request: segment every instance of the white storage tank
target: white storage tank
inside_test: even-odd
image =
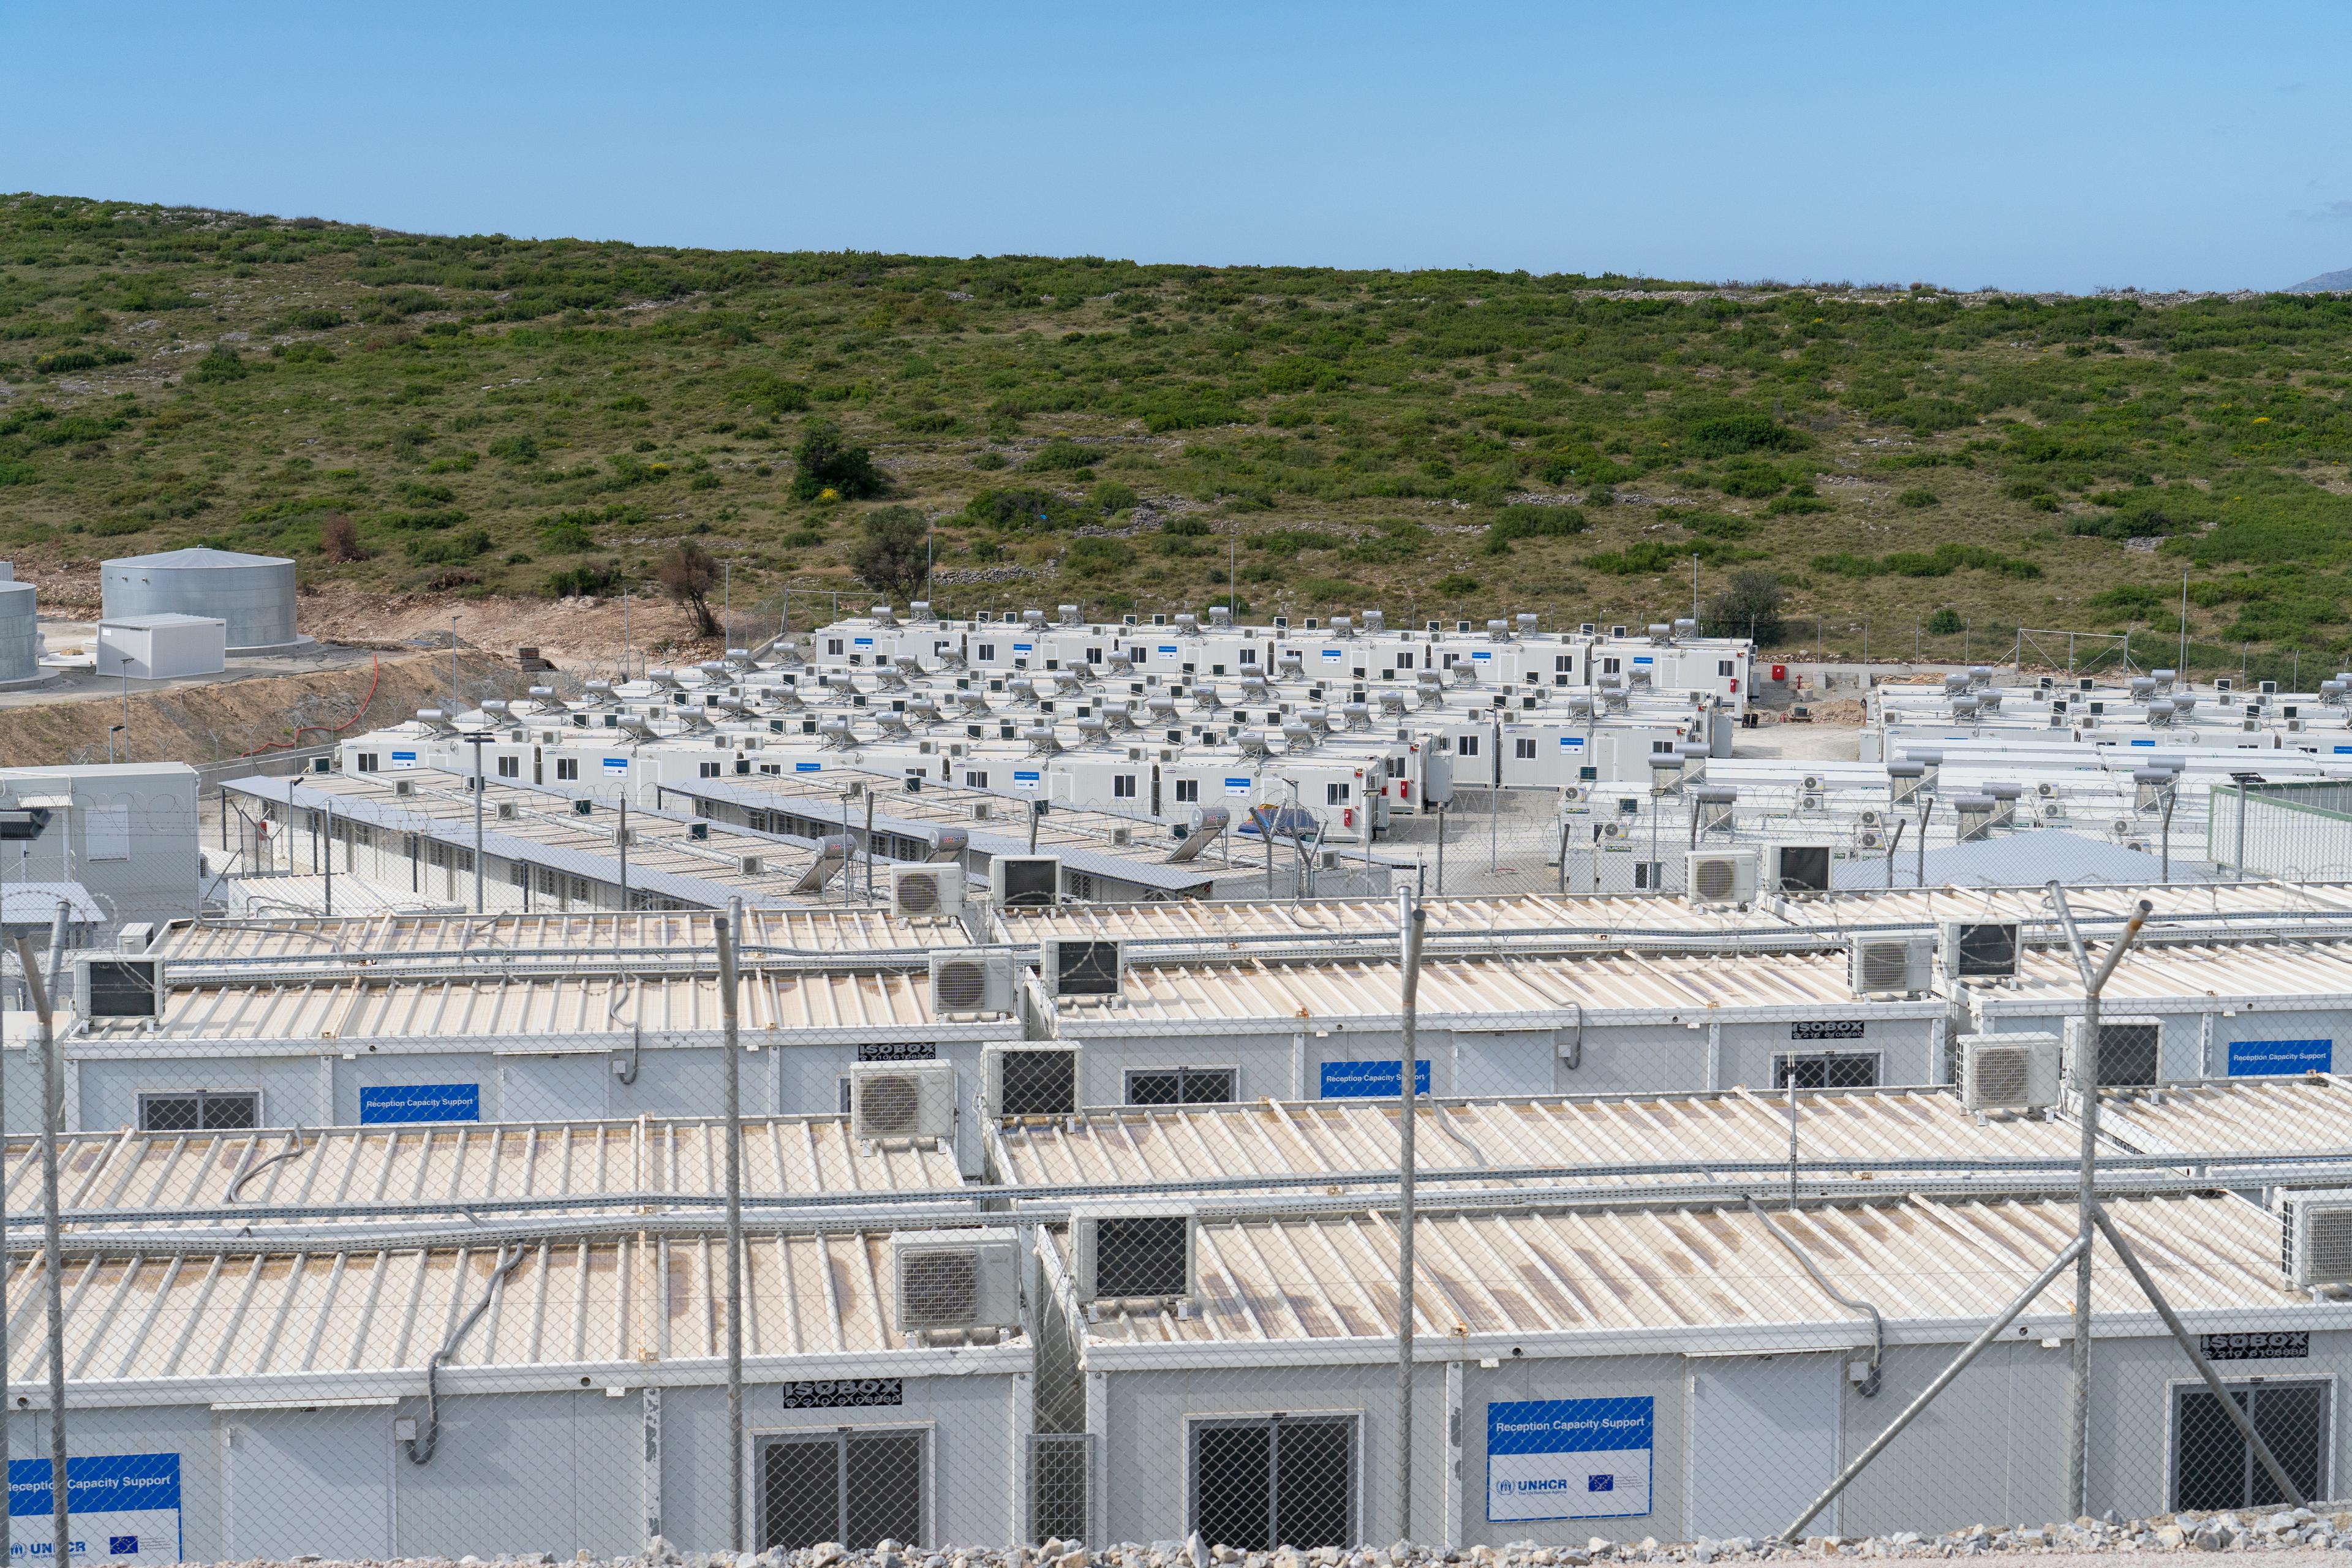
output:
[[[311,643],[296,630],[296,572],[292,560],[196,547],[107,562],[102,564],[103,616],[110,620],[163,615],[216,616],[226,622],[226,652],[233,655],[280,651]]]
[[[37,681],[46,677],[38,663],[40,648],[34,584],[0,578],[0,688]]]

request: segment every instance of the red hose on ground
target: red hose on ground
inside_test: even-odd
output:
[[[349,721],[333,727],[314,724],[296,726],[294,739],[287,742],[273,742],[239,754],[240,757],[250,757],[270,750],[293,748],[300,744],[299,738],[304,731],[316,731],[332,735],[340,733],[356,724],[368,710],[380,679],[380,657],[372,655],[372,670],[371,684],[359,708]]]

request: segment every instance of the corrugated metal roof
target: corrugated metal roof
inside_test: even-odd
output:
[[[2352,1006],[2352,942],[2252,941],[2228,943],[2152,943],[2137,947],[2117,964],[2103,993],[2103,1007],[2110,1017],[2137,1002],[2158,1003],[2184,997],[2282,1007],[2291,1001],[2308,1005]],[[2069,952],[2062,946],[2025,950],[2014,987],[1986,988],[1973,994],[1980,1011],[1994,1015],[2081,1011],[2083,985]]]
[[[1423,899],[1427,931],[1433,935],[1514,932],[1746,931],[1838,933],[1853,928],[1985,919],[2054,920],[2042,885],[2003,888],[1937,885],[1924,888],[1843,889],[1832,895],[1766,900],[1750,909],[1693,907],[1680,898],[1518,896]],[[1055,910],[1008,910],[998,916],[1008,941],[1029,943],[1046,936],[1117,937],[1133,941],[1211,942],[1254,938],[1319,938],[1391,935],[1398,930],[1395,900],[1357,899],[1296,901],[1195,901],[1069,905]],[[2077,920],[2123,919],[2141,898],[2155,905],[2155,921],[2245,918],[2275,914],[2352,916],[2352,886],[2258,881],[2246,883],[2115,884],[2068,889]]]
[[[1456,1336],[1601,1333],[1672,1338],[1699,1331],[1776,1331],[1832,1323],[1849,1343],[1868,1343],[1867,1321],[1824,1292],[1752,1210],[1727,1206],[1433,1213],[1416,1225],[1416,1331],[1441,1344]],[[1370,1211],[1358,1216],[1203,1223],[1199,1231],[1199,1291],[1190,1313],[1108,1313],[1085,1327],[1089,1349],[1179,1344],[1257,1346],[1283,1341],[1394,1340],[1397,1307],[1394,1216]],[[1890,1324],[1948,1324],[1952,1333],[1972,1332],[2008,1304],[2074,1236],[2073,1200],[1933,1201],[1907,1196],[1881,1203],[1777,1210],[1773,1215],[1843,1294],[1874,1302]],[[2241,1198],[2200,1196],[2111,1200],[2109,1212],[2178,1310],[2312,1309],[2311,1299],[2281,1284],[2275,1220]],[[2128,1276],[2102,1243],[2094,1273],[2095,1312],[2152,1316]],[[2072,1307],[2071,1270],[2043,1290],[2028,1315],[2062,1319]],[[2326,1310],[2352,1324],[2352,1303],[2329,1301]]]
[[[2118,1089],[2103,1092],[2101,1131],[2129,1147],[2146,1152],[2247,1151],[2269,1153],[2323,1152],[2340,1159],[2352,1150],[2352,1083],[2334,1075],[2168,1084],[2156,1089]]]
[[[724,1128],[715,1120],[465,1124],[188,1133],[122,1131],[72,1133],[60,1140],[61,1205],[69,1210],[150,1210],[167,1224],[173,1210],[224,1205],[247,1169],[236,1202],[252,1207],[448,1203],[455,1206],[502,1199],[657,1194],[714,1197],[724,1191]],[[745,1195],[961,1191],[965,1186],[953,1151],[928,1142],[878,1144],[851,1138],[845,1116],[752,1117],[743,1124]],[[40,1207],[38,1140],[23,1137],[5,1145],[5,1199],[18,1215]]]
[[[1398,1108],[1392,1101],[1322,1100],[1213,1106],[1128,1107],[1089,1110],[1071,1119],[1002,1125],[996,1131],[999,1178],[1013,1185],[1126,1184],[1314,1173],[1393,1173],[1399,1168]],[[1785,1160],[1790,1151],[1788,1100],[1738,1090],[1711,1094],[1422,1101],[1415,1142],[1416,1170],[1454,1172],[1549,1166],[1571,1176],[1579,1168],[1654,1162]],[[1804,1159],[2063,1159],[2078,1152],[2079,1136],[2071,1125],[2009,1116],[1979,1122],[1950,1090],[1801,1093],[1796,1116],[1800,1152]]]
[[[145,1020],[92,1020],[74,1038],[76,1048],[119,1042],[148,1053],[176,1041],[311,1042],[324,1040],[476,1041],[527,1043],[536,1050],[605,1049],[630,1037],[633,1026],[650,1036],[718,1033],[722,1023],[719,982],[713,973],[337,981],[276,985],[265,984],[175,988],[167,994],[163,1016],[151,1028]],[[899,973],[836,973],[751,972],[740,978],[740,1027],[748,1035],[802,1030],[875,1033],[929,1029],[976,1037],[1004,1027],[937,1023],[929,1014],[928,975]]]
[[[338,918],[390,914],[458,913],[465,905],[413,892],[396,891],[351,874],[332,879],[313,875],[226,877],[207,888],[207,899],[216,895],[222,904],[242,918],[295,920],[321,918],[331,902]]]
[[[461,1317],[490,1287],[499,1250],[486,1247],[67,1259],[66,1368],[84,1394],[103,1396],[105,1382],[176,1379],[227,1384],[236,1398],[268,1398],[277,1379],[315,1384],[322,1375],[403,1372],[399,1392],[418,1392],[424,1368]],[[658,1376],[647,1363],[724,1357],[723,1242],[718,1237],[637,1237],[617,1241],[551,1241],[531,1247],[500,1286],[491,1309],[456,1351],[450,1368],[512,1371],[564,1364],[634,1365],[640,1382]],[[895,1269],[887,1235],[760,1236],[746,1244],[745,1347],[748,1357],[887,1356],[902,1349],[893,1319]],[[30,1388],[46,1377],[40,1258],[19,1259],[8,1274],[12,1381]]]
[[[69,921],[89,924],[103,923],[108,918],[93,900],[87,888],[79,881],[20,882],[0,886],[0,924],[47,926],[53,918],[58,902],[68,905]]]
[[[1948,845],[1929,849],[1925,856],[1925,875],[1935,883],[2003,887],[2054,878],[2068,886],[2110,883],[2142,885],[2160,876],[2164,864],[2158,855],[2139,851],[2086,835],[2057,828],[2042,828],[1987,840]],[[2187,836],[2182,834],[2170,861],[2170,875],[2177,882],[2204,881],[2225,874],[2193,858]],[[1848,859],[1835,868],[1835,879],[1840,888],[1884,885],[1887,867],[1875,861]],[[1905,867],[1898,854],[1894,872],[1897,879],[1917,866]]]
[[[697,911],[612,913],[402,914],[371,912],[265,921],[206,921],[175,925],[160,940],[157,951],[177,963],[225,963],[245,958],[399,957],[438,955],[495,957],[518,952],[664,952],[716,954],[712,913]],[[878,909],[745,909],[743,948],[815,952],[854,952],[965,946],[971,939],[959,923],[949,921],[908,922]],[[346,879],[337,878],[340,902]],[[256,879],[264,884],[289,879]]]
[[[1841,952],[1761,954],[1615,954],[1583,957],[1425,961],[1420,977],[1419,1008],[1424,1023],[1500,1029],[1545,1027],[1579,1015],[1622,1011],[1679,1016],[1757,1008],[1827,1008],[1844,1014],[1861,1006],[1895,1016],[1939,1010],[1944,1004],[1858,1002],[1850,988],[1846,956]],[[1148,1032],[1154,1026],[1271,1020],[1291,1025],[1320,1019],[1398,1016],[1402,1009],[1400,964],[1370,963],[1273,963],[1244,962],[1130,965],[1117,1007],[1062,1012],[1064,1032],[1085,1037]]]

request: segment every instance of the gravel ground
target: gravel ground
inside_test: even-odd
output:
[[[1006,1552],[963,1548],[929,1552],[885,1542],[870,1552],[847,1552],[839,1543],[754,1554],[681,1552],[657,1537],[644,1552],[593,1568],[1433,1568],[1459,1563],[1470,1568],[1559,1568],[1562,1565],[1630,1562],[1697,1563],[1869,1559],[1964,1558],[1985,1568],[2030,1563],[2035,1568],[2070,1568],[2127,1552],[2259,1552],[2276,1564],[2345,1563],[2336,1552],[2352,1552],[2352,1512],[2325,1504],[2322,1510],[2186,1513],[2125,1521],[2081,1520],[2071,1525],[1975,1527],[1936,1536],[1909,1531],[1871,1538],[1809,1537],[1794,1545],[1742,1539],[1612,1543],[1593,1537],[1585,1547],[1515,1544],[1448,1551],[1401,1542],[1390,1547],[1250,1552],[1190,1540],[1120,1544],[1094,1552],[1057,1541]],[[404,1568],[479,1568],[485,1564],[555,1564],[552,1553],[517,1556],[400,1559]],[[236,1568],[292,1568],[323,1562],[307,1555],[286,1563],[251,1559]],[[584,1552],[572,1561],[594,1564]]]

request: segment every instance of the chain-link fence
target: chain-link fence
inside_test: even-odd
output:
[[[1183,1541],[1248,1553],[1413,1540],[1435,1547],[1876,1534],[2276,1506],[2339,1493],[2340,1382],[2352,1342],[2352,1100],[2333,1057],[2352,1013],[2352,898],[2254,885],[2205,908],[2179,894],[2101,983],[2096,1015],[2058,911],[2022,893],[1960,931],[1887,909],[1818,932],[1744,923],[1583,933],[1565,903],[1512,925],[1484,905],[1182,910],[1205,934],[1088,951],[1080,908],[1010,943],[858,909],[365,917],[215,923],[168,933],[153,951],[21,948],[0,1030],[8,1253],[5,1408],[17,1547],[109,1562],[642,1552],[656,1536],[683,1551]],[[2072,903],[2091,978],[2123,932],[2131,898],[2083,889]]]

